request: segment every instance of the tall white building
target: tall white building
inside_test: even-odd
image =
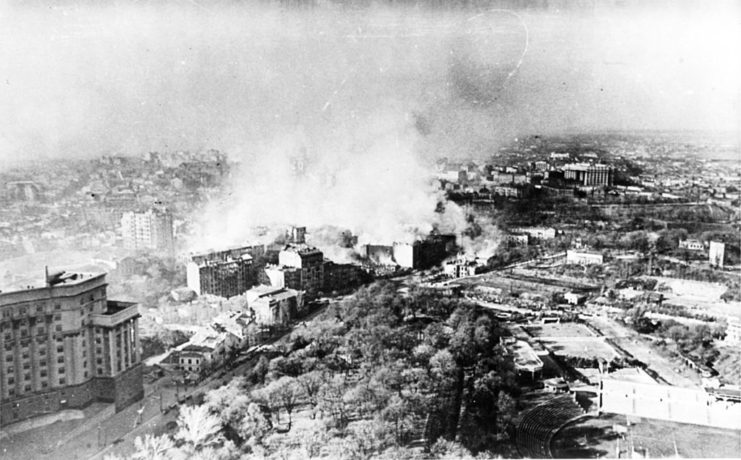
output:
[[[722,268],[724,266],[725,244],[721,242],[711,241],[709,248],[709,261],[710,265]]]
[[[125,249],[142,250],[153,249],[171,255],[174,253],[174,249],[172,215],[169,210],[153,208],[145,212],[125,212],[121,219],[121,230]]]

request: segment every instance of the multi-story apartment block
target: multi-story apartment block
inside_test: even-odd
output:
[[[292,285],[287,283],[283,286],[293,289],[302,290],[310,297],[316,297],[321,290],[322,292],[324,285],[324,258],[323,254],[319,249],[303,244],[288,244],[279,254],[279,264],[284,267],[295,268],[300,270],[300,279],[298,285]]]
[[[227,249],[219,251],[191,255],[191,261],[187,265],[187,285],[199,295],[208,294],[228,298],[240,295],[256,284],[256,273],[254,263],[255,259],[261,258],[265,252],[264,245],[255,245]]]
[[[93,401],[113,402],[118,410],[143,397],[142,373],[138,332],[138,306],[133,303],[107,300],[105,274],[62,273],[51,276],[47,274],[44,286],[0,293],[0,426],[67,408],[80,408]]]
[[[121,231],[125,248],[135,250],[148,250],[152,249],[157,250],[169,255],[173,255],[174,251],[173,226],[172,215],[169,210],[162,208],[153,208],[145,212],[124,212],[121,218]]]
[[[353,264],[339,264],[325,258],[324,265],[324,291],[329,293],[334,292],[341,292],[350,288],[356,287],[364,281],[365,277],[363,270],[360,266]]]

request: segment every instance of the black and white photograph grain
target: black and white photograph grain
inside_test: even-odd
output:
[[[737,0],[0,0],[0,460],[419,460],[741,458],[741,3]]]

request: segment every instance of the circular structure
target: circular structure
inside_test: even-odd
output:
[[[573,399],[570,395],[562,395],[554,398],[528,411],[517,425],[515,435],[515,442],[518,450],[523,457],[530,458],[553,458],[550,446],[551,441],[556,433],[569,422],[584,415],[584,411]]]

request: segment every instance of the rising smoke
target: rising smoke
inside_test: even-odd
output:
[[[467,224],[464,211],[448,203],[445,213],[435,213],[440,195],[428,181],[436,156],[488,158],[516,135],[589,128],[736,129],[738,125],[737,7],[731,2],[714,2],[714,9],[690,0],[674,2],[596,1],[490,2],[502,10],[381,7],[349,8],[325,6],[299,11],[262,4],[194,0],[189,2],[113,2],[103,5],[78,2],[47,4],[0,2],[0,167],[14,159],[142,153],[148,151],[219,149],[239,163],[224,196],[216,198],[197,218],[200,246],[216,246],[250,239],[249,227],[273,224],[296,224],[314,227],[314,238],[331,240],[330,231],[315,230],[329,223],[354,232],[362,242],[408,241],[437,227],[444,231],[461,231]],[[305,158],[304,170],[296,174],[295,159]]]

